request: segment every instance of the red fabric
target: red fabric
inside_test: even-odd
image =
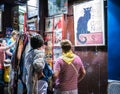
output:
[[[3,69],[3,65],[5,58],[5,51],[4,50],[0,50],[0,69]]]

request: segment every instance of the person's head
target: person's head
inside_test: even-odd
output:
[[[36,35],[31,37],[30,41],[31,45],[31,46],[33,49],[37,49],[41,47],[42,45],[43,47],[44,41],[41,35],[39,34]]]
[[[15,40],[16,40],[18,33],[16,30],[13,30],[11,34],[11,37]]]
[[[66,53],[70,51],[72,46],[72,44],[69,40],[65,39],[66,40],[62,40],[61,43],[61,47],[63,52]]]
[[[6,46],[6,40],[4,39],[0,39],[0,46]]]

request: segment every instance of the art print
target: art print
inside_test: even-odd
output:
[[[48,15],[51,16],[61,14],[65,13],[63,14],[67,14],[68,10],[68,0],[48,0]]]
[[[59,16],[54,16],[54,30],[62,30],[63,28],[63,15],[57,15]]]
[[[74,26],[75,42],[75,46],[92,46],[105,45],[104,32],[104,10],[103,12],[104,8],[104,1],[102,0],[95,0],[93,1],[86,2],[76,5],[74,5]]]
[[[60,46],[60,44],[62,40],[62,30],[54,30],[53,39],[54,46]]]
[[[45,31],[48,32],[53,32],[53,18],[52,17],[48,17],[47,19],[46,17],[45,26]]]

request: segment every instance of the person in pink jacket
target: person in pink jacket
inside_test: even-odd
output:
[[[72,47],[72,43],[69,40],[65,39],[66,40],[62,40],[61,44],[62,52],[62,56],[57,59],[54,66],[54,76],[53,76],[55,84],[54,89],[54,94],[78,94],[78,82],[80,82],[84,77],[86,73],[83,63],[79,56],[78,56],[72,52],[71,47]]]

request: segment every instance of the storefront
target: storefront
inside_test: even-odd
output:
[[[9,6],[5,5],[5,9],[1,11],[0,9],[0,19],[2,19],[0,25],[0,34],[5,35],[6,27],[11,28],[17,29],[21,32],[37,32],[41,34],[44,38],[45,40],[50,42],[49,43],[50,47],[52,47],[49,51],[48,55],[50,54],[53,61],[49,63],[53,66],[53,64],[56,59],[60,56],[62,52],[60,47],[60,43],[62,39],[68,39],[72,42],[73,46],[73,50],[76,54],[80,56],[85,66],[87,73],[85,77],[82,82],[78,85],[79,87],[79,94],[107,94],[108,79],[119,80],[119,75],[118,77],[119,72],[114,76],[112,70],[117,71],[112,66],[117,64],[113,64],[112,59],[114,62],[114,57],[116,57],[112,55],[111,45],[112,45],[108,40],[114,41],[112,37],[113,33],[109,33],[114,31],[115,30],[111,29],[112,25],[109,23],[113,23],[110,17],[113,15],[109,16],[107,15],[111,13],[110,9],[106,9],[111,6],[110,5],[114,1],[110,0],[109,1],[109,3],[105,0],[56,0],[37,0],[33,3],[34,0],[30,0],[25,4],[24,9],[26,8],[26,10],[22,11],[18,11],[19,9],[24,10],[17,6],[17,8],[13,7],[10,4]],[[8,14],[11,15],[11,19],[8,19]],[[12,19],[16,17],[18,19]],[[18,22],[15,25],[14,22]],[[119,58],[119,55],[117,55],[117,58]],[[107,6],[107,2],[109,5],[110,6]],[[16,12],[14,11],[12,10],[16,10]],[[109,69],[108,71],[108,67],[109,65]],[[117,4],[112,5],[113,6]],[[118,13],[117,11],[116,14]],[[19,15],[19,20],[18,18]]]

